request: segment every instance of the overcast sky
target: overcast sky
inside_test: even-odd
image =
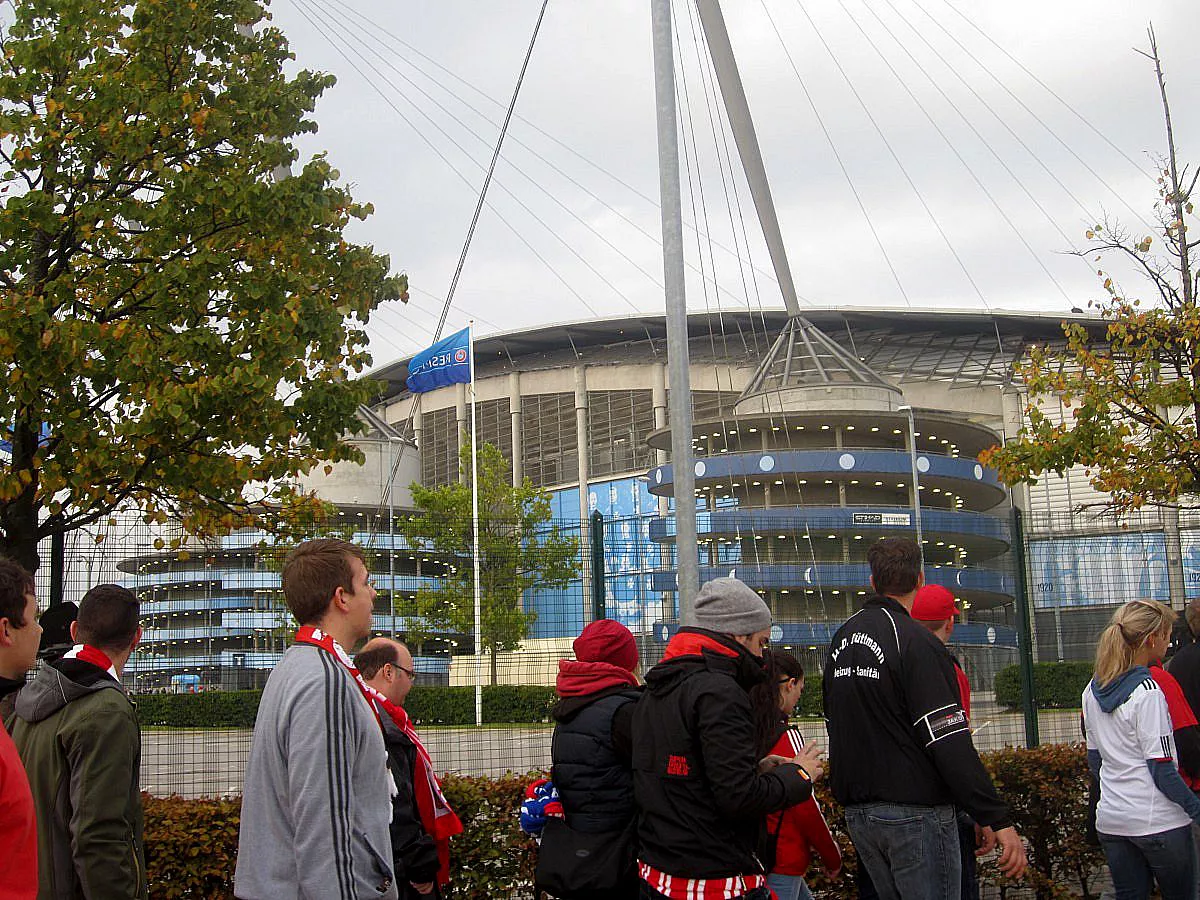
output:
[[[1070,309],[1100,295],[1094,265],[1065,254],[1105,212],[1143,233],[1156,198],[1152,155],[1165,152],[1164,122],[1151,64],[1132,49],[1147,47],[1146,25],[1153,20],[1164,62],[1181,160],[1200,163],[1200,74],[1191,58],[1200,30],[1200,2],[1182,0],[726,0],[725,13],[749,97],[799,294],[812,305]],[[480,333],[663,308],[649,4],[644,0],[553,0],[546,15],[503,152],[450,313],[450,329],[475,316]],[[369,326],[377,365],[428,344],[460,252],[494,142],[541,4],[535,0],[273,0],[272,15],[289,38],[299,66],[334,73],[339,81],[316,109],[320,131],[300,144],[305,155],[326,150],[357,198],[375,204],[376,215],[351,231],[355,240],[372,243],[411,279],[412,303],[379,309]],[[736,156],[730,174],[724,126],[711,124],[713,78],[699,60],[693,14],[677,0],[677,66],[687,164],[684,204],[689,260],[688,308],[782,306]]]

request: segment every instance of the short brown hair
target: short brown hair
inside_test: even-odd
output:
[[[395,666],[399,664],[399,650],[396,641],[381,639],[373,642],[354,657],[353,661],[355,667],[366,681],[372,679],[384,665],[389,664]]]
[[[868,551],[868,561],[875,591],[881,595],[906,595],[917,589],[921,568],[921,550],[913,540],[906,538],[884,538],[873,544]]]
[[[5,557],[0,557],[0,617],[8,620],[14,628],[21,629],[27,624],[25,619],[26,595],[36,595],[34,578],[24,567],[12,560]]]
[[[302,542],[287,555],[282,572],[282,587],[286,604],[300,625],[315,624],[325,615],[339,586],[348,591],[353,591],[353,571],[349,560],[353,557],[366,564],[365,552],[355,544],[337,538],[321,538]]]
[[[1194,638],[1200,639],[1200,598],[1190,600],[1184,610],[1184,617],[1191,633]]]
[[[139,601],[130,589],[114,584],[101,584],[93,587],[86,592],[80,601],[77,619],[77,639],[82,643],[89,644],[103,650],[121,652],[128,650],[133,641],[139,626]]]

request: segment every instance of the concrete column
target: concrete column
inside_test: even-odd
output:
[[[590,513],[588,499],[589,489],[588,440],[588,404],[586,374],[586,367],[578,364],[575,368],[575,402],[577,449],[577,479],[579,487],[579,518],[581,525],[581,541],[586,549],[586,528]],[[590,555],[585,554],[585,561],[582,567],[582,584],[585,607],[585,620],[589,619],[591,591]]]
[[[512,457],[512,482],[514,486],[519,486],[523,479],[523,445],[521,421],[522,409],[522,403],[520,385],[520,374],[514,371],[509,375],[509,399],[511,423]]]
[[[413,430],[414,441],[419,451],[423,452],[423,444],[422,440],[423,430],[423,415],[421,407],[414,402],[412,410],[411,419]]]
[[[839,506],[843,508],[847,506],[846,489],[846,484],[844,480],[840,480],[837,482]],[[840,450],[844,448],[843,430],[841,426],[835,426],[835,445],[836,449]]]
[[[457,433],[459,444],[459,453],[461,454],[464,440],[469,447],[470,438],[468,434],[469,422],[469,415],[467,405],[467,385],[463,383],[455,384],[456,392],[456,411]],[[459,481],[465,483],[468,478],[462,466],[458,466],[458,457],[454,462],[459,471]]]
[[[1179,510],[1177,506],[1171,505],[1162,507],[1162,514],[1165,539],[1166,557],[1170,604],[1176,610],[1184,609],[1187,602],[1181,543]]]

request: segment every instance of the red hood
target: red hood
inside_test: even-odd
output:
[[[594,693],[607,688],[629,685],[637,687],[638,681],[632,672],[619,666],[603,662],[582,662],[577,660],[565,659],[559,661],[559,672],[556,683],[557,694],[563,698],[581,696]]]
[[[721,655],[736,658],[739,654],[738,650],[729,647],[712,637],[701,633],[681,631],[672,638],[667,647],[663,657],[664,662],[678,657],[689,656],[700,656],[703,650],[708,650]]]

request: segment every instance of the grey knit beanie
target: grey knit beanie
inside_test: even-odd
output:
[[[770,629],[772,621],[770,610],[760,596],[746,584],[736,578],[723,577],[711,580],[702,586],[695,601],[695,623],[697,627],[729,635],[746,635]]]

